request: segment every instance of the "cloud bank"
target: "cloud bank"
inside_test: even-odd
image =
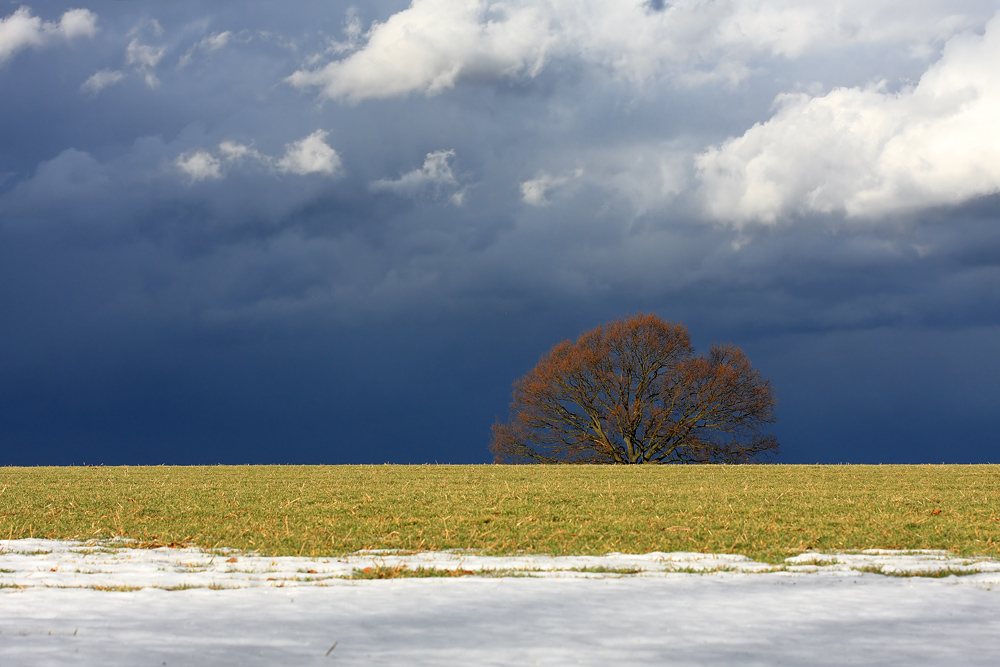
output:
[[[749,76],[755,57],[797,58],[809,53],[828,52],[849,44],[892,43],[924,53],[935,43],[975,24],[975,18],[961,10],[977,9],[984,3],[960,2],[944,17],[936,7],[891,0],[877,3],[854,0],[809,4],[778,1],[730,0],[708,3],[693,1],[655,4],[560,0],[493,2],[486,0],[414,0],[410,6],[381,22],[373,22],[356,51],[317,69],[299,69],[287,79],[294,87],[319,89],[324,97],[352,102],[417,94],[434,95],[454,87],[458,81],[503,81],[537,77],[551,60],[574,60],[637,84],[662,78],[687,83],[715,81],[737,82]]]
[[[1000,15],[988,23],[983,34],[963,34],[949,39],[940,59],[926,71],[916,86],[889,93],[884,83],[864,88],[838,88],[824,95],[786,94],[778,97],[776,115],[697,157],[697,164],[707,208],[712,217],[738,225],[753,221],[773,224],[786,216],[813,213],[841,213],[849,217],[879,217],[899,212],[959,203],[1000,191],[1000,131],[995,120],[1000,109],[1000,71],[993,65],[1000,60]]]

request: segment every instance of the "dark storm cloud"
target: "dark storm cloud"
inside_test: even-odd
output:
[[[0,62],[0,434],[8,462],[484,461],[488,425],[504,413],[510,383],[558,340],[630,311],[651,310],[688,324],[700,346],[719,339],[740,343],[777,386],[787,460],[932,460],[931,439],[985,443],[993,418],[980,406],[989,392],[981,357],[994,359],[1000,290],[1000,237],[991,154],[967,152],[934,164],[942,178],[979,169],[960,196],[909,177],[914,156],[884,147],[962,142],[960,109],[993,109],[994,79],[967,64],[993,47],[992,2],[929,3],[900,15],[896,3],[840,3],[830,9],[740,3],[510,3],[503,8],[456,0],[419,0],[413,3],[298,3],[293,11],[278,3],[92,3],[95,31],[66,38],[56,28],[76,3],[49,3],[21,11],[49,33]],[[977,92],[974,103],[919,101],[952,80]],[[910,417],[934,404],[941,415],[917,428]],[[991,458],[984,446],[966,445],[963,461]],[[895,424],[909,450],[878,424]],[[933,400],[942,383],[950,388],[949,402]]]

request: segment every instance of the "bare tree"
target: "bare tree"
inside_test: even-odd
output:
[[[685,326],[664,321],[653,314],[640,314],[603,325],[581,335],[575,342],[563,341],[546,354],[534,369],[515,383],[509,422],[493,424],[490,448],[497,463],[730,463],[758,461],[777,451],[778,441],[761,430],[774,420],[775,399],[769,381],[761,378],[742,351],[732,344],[713,345],[707,355],[695,355]]]

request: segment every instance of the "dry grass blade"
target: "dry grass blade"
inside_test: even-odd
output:
[[[944,549],[963,555],[1000,556],[1000,466],[281,466],[0,468],[0,534],[11,538],[38,537],[85,540],[124,537],[143,547],[194,545],[210,549],[230,548],[269,555],[335,556],[362,550],[431,550],[468,549],[487,554],[537,553],[598,555],[610,552],[688,551],[737,553],[773,563],[805,550],[840,551],[867,549]]]

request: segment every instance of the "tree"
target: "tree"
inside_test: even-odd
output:
[[[778,441],[761,430],[774,420],[775,398],[769,381],[762,378],[739,348],[731,344],[713,345],[707,355],[695,355],[685,326],[667,322],[652,314],[639,314],[606,324],[584,333],[575,341],[563,341],[546,354],[532,371],[515,382],[509,422],[493,424],[490,448],[497,463],[741,463],[761,460],[778,450]]]

